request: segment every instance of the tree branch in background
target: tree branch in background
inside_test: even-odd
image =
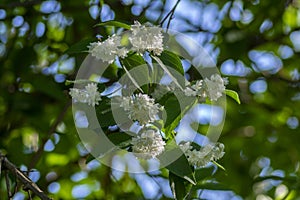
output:
[[[12,163],[7,159],[4,155],[0,154],[0,162],[1,160],[0,166],[3,168],[0,170],[5,170],[5,169],[9,170],[12,174],[14,174],[19,181],[21,181],[24,186],[25,191],[26,189],[30,190],[41,199],[44,200],[51,200],[37,185],[22,172]],[[9,188],[7,188],[8,192],[7,190],[9,197],[7,198],[11,200],[12,196],[10,191],[10,186],[7,173],[6,174],[6,178],[7,186],[9,186]]]
[[[172,19],[176,9],[178,5],[181,0],[177,0],[177,1],[176,3],[166,16],[161,20],[160,25],[161,26],[163,25],[165,21],[169,18],[166,29],[168,30],[170,25],[170,23]]]
[[[0,4],[0,8],[3,9],[13,8],[18,7],[29,7],[39,4],[43,2],[42,0],[34,0],[32,1],[25,1],[23,2],[17,1],[9,3],[4,3]]]
[[[35,154],[34,154],[28,168],[29,172],[30,170],[30,169],[34,168],[34,167],[38,162],[42,155],[44,147],[49,138],[50,138],[55,131],[58,125],[62,122],[66,112],[71,105],[72,101],[70,99],[66,104],[62,110],[59,114],[52,126],[50,128],[46,137],[47,138],[44,138],[39,148]]]

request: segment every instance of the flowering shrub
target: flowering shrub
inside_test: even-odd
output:
[[[202,103],[210,104],[218,101],[225,93],[238,101],[238,96],[234,91],[226,90],[225,85],[229,82],[216,73],[211,73],[203,78],[189,81],[185,79],[180,56],[166,48],[163,42],[165,38],[163,30],[159,27],[148,24],[142,26],[138,21],[129,27],[118,22],[117,24],[128,30],[124,36],[114,34],[105,40],[88,44],[88,51],[94,60],[107,63],[109,67],[119,71],[123,78],[118,81],[119,87],[99,82],[93,83],[89,80],[74,81],[78,86],[88,83],[83,89],[73,88],[69,91],[74,101],[74,105],[85,104],[90,107],[95,107],[97,116],[103,130],[111,141],[119,147],[133,153],[138,159],[147,160],[157,159],[163,163],[168,159],[170,152],[180,152],[173,160],[165,165],[170,174],[170,181],[176,185],[183,181],[194,185],[198,184],[195,175],[195,171],[213,163],[222,168],[216,161],[224,156],[224,144],[211,140],[205,144],[198,144],[192,141],[186,141],[174,142],[177,133],[176,128],[180,124],[180,120],[197,104]],[[114,92],[103,92],[103,87],[114,87]],[[119,116],[126,116],[121,120],[114,119],[113,110]],[[183,192],[174,188],[173,191],[175,196]],[[168,83],[161,84],[164,77],[168,78]],[[133,126],[138,127],[132,134]],[[110,135],[118,135],[112,138]],[[115,106],[111,109],[110,104]],[[137,74],[134,70],[139,70]],[[117,129],[118,134],[114,133]],[[99,84],[102,88],[98,88]]]

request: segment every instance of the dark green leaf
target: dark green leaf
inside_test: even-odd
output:
[[[178,147],[173,140],[172,142],[167,144],[166,148],[164,153],[158,157],[162,165],[166,165],[166,168],[172,173],[182,178],[195,185],[196,181],[194,176],[193,171],[187,159],[183,153]],[[174,161],[173,162],[175,156],[176,159],[176,157],[178,158]],[[172,155],[171,157],[169,156]]]
[[[196,181],[194,176],[191,167],[188,162],[188,161],[183,153],[177,160],[165,167],[169,170],[169,171],[184,179],[193,184],[196,184]]]
[[[195,172],[195,177],[197,181],[198,182],[202,180],[212,176],[215,169],[214,165],[209,167],[196,169]]]
[[[141,65],[145,65],[146,63],[142,56],[141,56],[137,54],[132,54],[128,56],[122,60],[122,62],[128,70],[130,70]]]
[[[102,76],[109,79],[116,79],[118,78],[117,73],[119,68],[118,67],[114,62],[113,64],[111,64],[107,67]]]
[[[184,115],[195,103],[196,99],[190,98],[183,95],[178,95],[178,100],[179,98],[180,102],[178,102],[177,97],[173,94],[171,94],[165,102],[165,104],[162,104],[164,107],[166,111],[166,117],[163,131],[166,135],[166,137],[171,137],[174,130],[179,124],[180,121]]]
[[[166,111],[167,118],[166,119],[165,123],[164,123],[166,128],[167,127],[174,122],[175,119],[180,115],[181,115],[181,108],[179,103],[175,95],[174,94],[170,96],[169,97],[166,101],[164,105],[163,105]]]
[[[130,29],[130,25],[128,25],[124,23],[118,21],[110,20],[112,21],[108,21],[96,24],[95,26],[111,26],[120,27],[126,29],[130,30],[128,29]]]
[[[185,198],[186,193],[186,189],[184,184],[185,180],[176,175],[171,172],[169,172],[169,180],[170,186],[175,200],[181,200]]]
[[[148,86],[143,84],[148,83],[150,83],[150,79],[148,69],[148,67],[145,61],[142,56],[136,54],[132,54],[130,55],[121,61],[123,65],[126,69],[127,73],[124,79],[122,80],[124,81],[130,85],[133,85],[141,90],[146,93],[148,92]]]
[[[86,52],[88,51],[88,47],[90,43],[95,42],[96,42],[96,39],[90,38],[86,38],[88,39],[85,39],[77,43],[76,43],[70,47],[70,48],[65,51],[66,54],[74,54]]]
[[[129,140],[133,137],[132,136],[127,134],[128,133],[120,132],[114,132],[116,133],[111,133],[107,135],[108,139],[114,144],[116,145],[120,145],[120,144]]]
[[[99,104],[96,108],[96,112],[99,123],[101,127],[106,127],[111,126],[116,124],[116,122],[114,120],[113,114],[111,109],[110,100],[109,98],[103,97]]]
[[[170,67],[174,69],[182,75],[184,75],[184,70],[180,59],[179,56],[172,52],[165,50],[164,50],[159,57],[164,64],[168,67]]]

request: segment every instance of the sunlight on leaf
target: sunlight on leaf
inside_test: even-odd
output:
[[[108,21],[100,23],[95,25],[95,27],[98,26],[111,26],[120,27],[126,29],[130,30],[128,29],[130,29],[130,25],[128,25],[124,23],[118,21],[110,20],[112,21]]]
[[[227,95],[233,99],[239,104],[241,104],[238,93],[232,90],[226,89],[225,91],[226,95]]]

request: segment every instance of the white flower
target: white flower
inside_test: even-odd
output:
[[[98,90],[97,84],[93,83],[90,83],[84,87],[86,88],[84,89],[71,88],[69,93],[75,101],[83,103],[87,103],[89,105],[94,106],[99,104],[97,103],[101,100],[101,96]]]
[[[179,145],[179,146],[181,150],[185,153],[193,148],[192,147],[190,144],[190,142],[185,142]]]
[[[121,37],[119,36],[113,35],[101,43],[99,40],[98,42],[90,43],[89,49],[89,53],[93,54],[91,55],[93,56],[104,61],[104,62],[108,62],[109,64],[113,63],[116,56],[122,57],[123,58],[127,56],[128,50],[124,47],[121,48]]]
[[[196,82],[196,83],[192,85],[188,84],[184,90],[185,95],[188,96],[198,96],[204,98],[208,97],[207,96],[207,91],[206,93],[205,88],[203,84],[203,80],[199,80],[197,81]]]
[[[223,157],[225,153],[224,150],[225,147],[224,144],[220,143],[216,143],[212,151],[212,157],[214,161],[215,161]]]
[[[145,26],[140,24],[139,22],[135,21],[134,25],[131,26],[131,31],[132,33],[129,39],[133,47],[132,50],[137,52],[142,53],[145,51],[153,52],[154,55],[160,55],[163,50],[163,39],[162,30],[160,27],[154,26]]]
[[[190,143],[191,142],[186,142],[179,145],[179,146],[187,158],[187,159],[191,165],[193,165],[197,167],[203,167],[207,165],[210,161],[215,161],[223,157],[224,153],[224,145],[220,143],[213,144],[209,144],[203,147],[199,150],[193,149],[193,148]]]
[[[206,89],[209,97],[211,101],[217,101],[222,95],[225,90],[224,80],[223,80],[221,76],[217,74],[213,74],[210,78],[210,79],[205,78],[204,80],[206,84]]]
[[[203,82],[203,80],[199,80],[197,81],[193,84],[187,83],[187,85],[185,89],[184,90],[185,95],[188,96],[196,96],[204,98],[209,97],[211,101],[216,101],[221,97],[225,90],[225,85],[228,84],[228,80],[227,78],[223,78],[219,75],[218,74],[214,74],[209,78],[211,79],[205,78]],[[205,85],[204,83],[205,81]]]
[[[130,143],[133,145],[132,148],[133,153],[139,158],[148,159],[154,158],[161,154],[164,150],[165,143],[162,138],[162,137],[159,132],[151,129],[147,129],[149,130],[142,130],[136,137],[132,138],[132,142]]]
[[[129,96],[131,97],[122,97],[121,104],[120,102],[120,107],[123,107],[126,112],[127,110],[128,115],[131,120],[135,120],[137,121],[142,125],[144,125],[155,120],[160,108],[159,104],[155,104],[155,103],[154,99],[150,98],[148,95],[139,93],[140,94]]]

